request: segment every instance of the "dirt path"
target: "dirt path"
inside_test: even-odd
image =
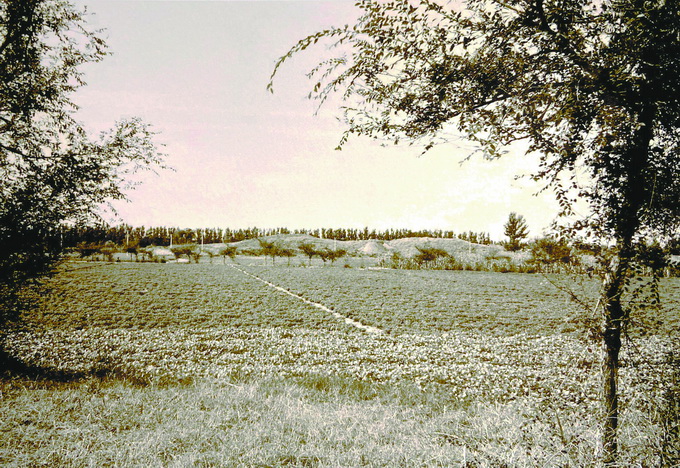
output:
[[[343,321],[347,324],[372,334],[382,334],[384,331],[376,327],[366,325],[350,318],[342,315],[319,303],[311,301],[288,290],[248,272],[237,266],[232,264],[231,267],[250,277],[251,277],[265,284],[274,289],[289,295],[297,299],[332,315],[336,318]]]

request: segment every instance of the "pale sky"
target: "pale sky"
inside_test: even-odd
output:
[[[471,148],[460,143],[441,146],[420,158],[420,148],[383,146],[374,141],[353,139],[340,151],[335,151],[343,130],[335,103],[328,104],[315,116],[316,104],[305,98],[312,84],[304,74],[327,53],[324,47],[311,48],[282,68],[272,95],[265,89],[276,60],[301,38],[332,25],[344,25],[357,16],[353,1],[314,0],[282,1],[131,1],[77,0],[94,14],[89,23],[107,30],[104,35],[113,55],[85,69],[87,85],[74,98],[81,108],[77,116],[93,133],[111,127],[117,119],[138,115],[160,132],[157,139],[166,145],[167,163],[176,170],[145,175],[142,185],[129,194],[130,202],[116,204],[120,218],[113,221],[139,226],[215,227],[362,228],[380,229],[395,228],[489,231],[493,239],[502,240],[503,226],[511,210],[526,216],[532,236],[540,235],[553,219],[557,209],[550,193],[534,196],[540,187],[525,179],[516,181],[513,176],[529,172],[536,162],[529,157],[511,154],[493,163],[477,157],[461,165]]]

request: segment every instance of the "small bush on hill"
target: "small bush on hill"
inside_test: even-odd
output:
[[[437,261],[441,258],[445,259],[450,257],[449,253],[442,249],[426,247],[416,247],[419,252],[414,258],[415,262],[420,266],[435,267],[439,266]]]

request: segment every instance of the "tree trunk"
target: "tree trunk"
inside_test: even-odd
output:
[[[603,341],[604,347],[603,382],[604,422],[603,439],[603,461],[606,466],[616,466],[618,457],[618,380],[619,358],[623,320],[625,315],[621,300],[629,274],[630,254],[630,249],[626,247],[620,249],[618,258],[614,261],[604,281],[604,322]]]
[[[654,135],[654,123],[656,112],[654,105],[645,105],[643,99],[632,108],[641,125],[631,140],[632,144],[623,156],[624,165],[619,171],[624,183],[620,186],[622,198],[613,197],[610,201],[610,208],[614,209],[614,223],[617,254],[604,281],[604,327],[603,338],[605,353],[603,376],[604,425],[603,438],[603,461],[605,466],[612,467],[617,465],[618,453],[618,375],[622,328],[625,315],[622,303],[622,297],[631,275],[631,265],[634,260],[633,240],[640,226],[642,208],[652,202],[645,188],[645,173],[649,168],[649,157],[650,143]]]
[[[607,317],[607,324],[604,336],[605,354],[603,374],[604,392],[604,416],[603,449],[605,466],[611,466],[615,464],[618,456],[618,439],[617,435],[618,421],[618,378],[619,356],[621,345],[621,331],[620,324]],[[608,304],[608,308],[615,304]]]

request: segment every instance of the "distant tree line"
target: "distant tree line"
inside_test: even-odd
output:
[[[440,269],[535,273],[535,272],[556,273],[564,272],[594,275],[601,266],[595,263],[596,259],[608,258],[611,254],[609,247],[576,240],[568,240],[551,236],[545,236],[526,242],[520,242],[526,235],[526,231],[519,222],[520,229],[508,228],[510,241],[498,243],[483,251],[482,257],[468,253],[462,257],[434,247],[416,246],[418,253],[408,259],[397,253],[381,260],[381,266],[399,269]],[[114,262],[114,254],[124,252],[136,261],[165,261],[165,258],[154,258],[152,246],[168,245],[164,238],[166,228],[153,228],[148,230],[121,226],[113,228],[90,229],[81,231],[86,235],[72,249],[83,258],[96,258]],[[349,253],[343,249],[320,248],[312,243],[304,241],[299,243],[296,248],[287,248],[281,240],[267,240],[265,236],[291,232],[284,229],[261,230],[248,228],[247,233],[263,233],[263,237],[258,237],[259,248],[239,249],[238,254],[270,257],[273,265],[278,257],[287,258],[289,266],[291,258],[299,254],[308,257],[310,265],[314,256],[332,264]],[[212,230],[168,229],[174,244],[168,247],[177,260],[183,259],[197,263],[203,255],[209,256],[211,264],[214,257],[221,257],[224,263],[229,256],[233,261],[238,251],[236,245],[225,245],[218,249],[204,249],[195,239],[203,239],[203,244],[220,243],[219,236],[227,230]],[[653,240],[641,241],[637,248],[641,274],[655,277],[680,275],[680,236],[663,245]],[[473,242],[483,243],[485,234],[467,232],[456,237]],[[531,256],[514,260],[510,252],[523,250]],[[68,235],[73,231],[64,233],[65,238],[74,239]],[[293,233],[307,233],[316,231],[296,231]]]
[[[197,229],[168,227],[133,227],[126,224],[115,226],[104,225],[68,227],[62,228],[61,239],[63,247],[74,247],[80,244],[101,244],[109,242],[119,245],[127,245],[134,244],[143,247],[151,245],[166,246],[172,244],[229,243],[275,235],[290,234],[305,234],[319,238],[343,241],[378,240],[387,241],[410,237],[456,238],[475,243],[487,245],[492,243],[489,233],[470,231],[458,234],[447,230],[429,230],[389,229],[385,230],[353,229],[342,228],[298,229],[293,230],[281,227],[277,228],[262,229],[257,227],[242,229],[216,228],[201,228]]]

